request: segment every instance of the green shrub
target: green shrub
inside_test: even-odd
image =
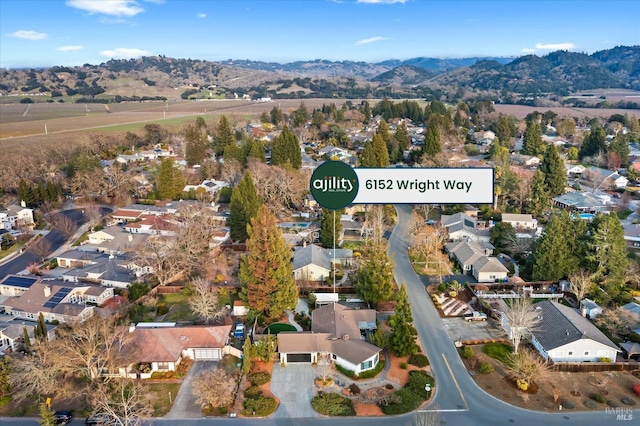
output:
[[[277,406],[275,399],[268,397],[261,396],[257,396],[245,400],[244,405],[245,411],[245,415],[250,416],[254,415],[263,417],[271,415],[275,410]]]
[[[482,346],[482,352],[490,357],[498,360],[505,364],[508,362],[509,357],[513,350],[511,346],[503,343],[488,343]]]
[[[335,368],[341,373],[350,378],[355,378],[355,372],[351,370],[345,368],[337,364],[335,364]]]
[[[408,364],[405,362],[401,362],[399,365],[400,368],[402,369],[406,369],[408,368]]]
[[[594,393],[590,395],[589,394],[589,398],[600,403],[605,403],[606,401],[605,397],[599,393]]]
[[[432,387],[432,392],[435,383],[434,378],[422,371],[410,371],[409,374],[409,380],[405,386],[405,388],[411,391],[423,399],[427,399],[428,395],[424,387],[428,384]]]
[[[474,353],[473,349],[469,346],[463,346],[461,350],[461,354],[462,358],[466,359],[470,359],[473,358],[474,354]]]
[[[260,387],[253,385],[255,386],[251,386],[244,391],[244,394],[245,398],[250,398],[262,395],[262,391],[258,388]]]
[[[479,367],[479,372],[483,374],[488,374],[494,371],[494,369],[490,362],[486,361],[482,363],[481,363]]]
[[[157,315],[159,315],[159,316],[167,314],[169,310],[165,303],[163,302],[161,302],[157,304],[156,309]]]
[[[348,398],[335,393],[323,393],[313,398],[311,402],[312,407],[320,414],[330,416],[351,416],[355,415],[355,410],[352,401]]]
[[[429,365],[429,361],[427,357],[423,354],[414,354],[409,357],[408,362],[410,364],[419,367],[424,367],[428,365]]]
[[[395,392],[394,394],[400,402],[395,403],[385,404],[380,406],[384,414],[389,415],[403,414],[415,410],[422,403],[423,399],[408,389],[404,388]]]
[[[380,360],[376,366],[375,368],[361,372],[357,377],[359,379],[363,379],[372,378],[376,376],[383,370],[385,365],[385,361],[384,360]]]
[[[611,358],[605,357],[600,357],[599,359],[598,357],[598,362],[600,362],[607,363],[612,361]]]
[[[438,289],[440,292],[444,292],[447,288],[447,285],[444,283],[440,284],[439,283]]]
[[[271,380],[271,376],[270,373],[266,372],[256,372],[248,375],[247,378],[251,384],[255,386],[259,386],[267,383]]]

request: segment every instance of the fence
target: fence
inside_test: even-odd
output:
[[[583,363],[561,362],[556,362],[551,367],[552,371],[563,372],[592,372],[615,371],[631,371],[640,370],[640,363],[636,362],[589,362]]]
[[[477,297],[483,299],[492,299],[496,298],[505,299],[510,299],[521,298],[522,296],[515,292],[511,292],[509,293],[477,293]],[[530,293],[529,297],[533,299],[542,298],[562,298],[564,293]]]
[[[229,354],[238,358],[242,358],[243,352],[242,350],[241,350],[228,345],[223,348],[223,353],[225,354]]]

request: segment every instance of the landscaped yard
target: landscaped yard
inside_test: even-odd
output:
[[[296,329],[293,325],[284,323],[275,323],[266,327],[264,331],[263,330],[263,334],[267,334],[269,333],[273,335],[277,335],[279,332],[284,331],[296,331]]]
[[[640,378],[636,377],[630,372],[564,373],[566,372],[553,372],[550,379],[536,383],[538,388],[537,393],[527,393],[517,389],[507,377],[507,373],[503,364],[496,358],[504,358],[508,352],[503,346],[508,346],[501,344],[491,344],[486,351],[480,345],[472,347],[476,359],[463,359],[464,363],[473,375],[475,381],[481,388],[495,397],[515,406],[537,411],[558,411],[561,404],[563,410],[583,411],[588,410],[603,410],[617,406],[625,408],[634,408],[622,402],[622,398],[630,398],[631,402],[640,403],[640,399],[634,395],[632,388],[635,383],[640,383]],[[480,363],[490,363],[494,370],[486,375],[479,372]],[[598,403],[596,399],[603,401]]]
[[[166,415],[170,410],[182,383],[156,383],[148,385],[148,394],[152,402],[154,411],[154,416],[159,417]]]
[[[194,321],[196,318],[191,309],[188,302],[188,297],[181,293],[170,294],[158,295],[158,305],[164,303],[168,311],[162,321],[174,322],[183,321]]]

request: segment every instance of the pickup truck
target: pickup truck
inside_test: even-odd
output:
[[[245,325],[241,323],[237,323],[234,330],[233,334],[235,338],[242,339],[244,339],[245,335]]]
[[[476,321],[486,321],[488,316],[484,313],[476,311],[473,312],[473,313],[465,315],[464,318],[467,322]]]

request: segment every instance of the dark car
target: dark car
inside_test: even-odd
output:
[[[58,425],[65,425],[72,420],[72,413],[69,411],[64,410],[66,411],[56,411],[54,414],[55,420],[55,424]]]
[[[85,425],[90,426],[88,425],[95,426],[106,426],[115,424],[114,418],[110,414],[106,413],[98,413],[90,416],[85,420]]]

